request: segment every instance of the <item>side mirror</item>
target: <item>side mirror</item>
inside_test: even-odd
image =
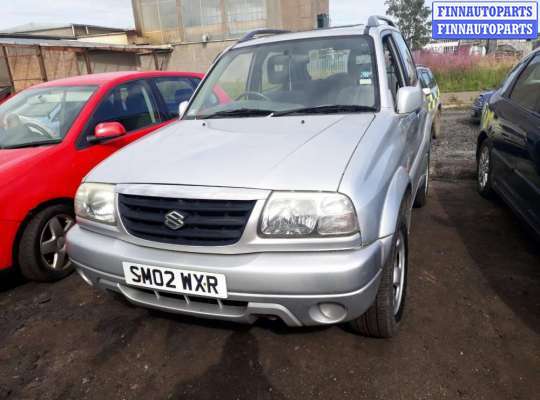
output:
[[[431,94],[431,90],[428,88],[423,88],[422,90],[424,94],[425,95],[427,96]]]
[[[89,137],[87,141],[94,143],[100,142],[122,136],[126,134],[126,129],[121,123],[117,122],[105,122],[97,125],[94,132],[94,136]]]
[[[181,119],[184,115],[188,107],[189,103],[189,101],[184,101],[179,104],[179,118]]]
[[[397,97],[397,114],[408,114],[416,111],[422,108],[424,104],[424,98],[422,90],[416,86],[414,87],[403,87],[398,90]]]

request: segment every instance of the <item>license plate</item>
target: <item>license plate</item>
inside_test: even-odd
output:
[[[227,299],[227,294],[226,280],[225,275],[202,272],[198,272],[176,269],[145,265],[127,262],[123,262],[124,275],[127,285],[149,289],[215,298]]]

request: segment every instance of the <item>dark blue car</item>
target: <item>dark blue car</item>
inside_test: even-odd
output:
[[[482,115],[482,111],[484,106],[489,100],[495,91],[493,90],[489,91],[485,91],[481,93],[480,94],[475,100],[472,107],[471,112],[471,118],[476,121],[480,121]]]
[[[527,223],[540,239],[540,49],[526,57],[511,71],[500,89],[493,94],[487,104],[486,111],[482,119],[481,129],[478,139],[477,153],[478,167],[478,191],[487,198],[496,193]]]

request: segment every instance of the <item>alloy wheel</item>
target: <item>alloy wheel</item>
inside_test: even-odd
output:
[[[402,303],[403,297],[403,293],[405,285],[406,255],[405,241],[403,233],[400,231],[397,239],[396,246],[395,256],[393,266],[393,287],[394,291],[393,302],[394,315],[398,314]]]
[[[69,269],[71,265],[66,249],[66,233],[74,224],[74,219],[68,215],[61,214],[53,217],[45,224],[40,236],[40,252],[42,260],[47,267],[55,271],[63,271]]]
[[[478,166],[478,182],[481,189],[485,189],[487,185],[489,180],[490,168],[490,150],[488,146],[483,146],[481,152],[479,159]]]

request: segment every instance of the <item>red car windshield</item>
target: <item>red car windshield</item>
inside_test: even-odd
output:
[[[27,147],[58,143],[62,141],[81,110],[98,88],[94,86],[74,86],[72,87],[56,87],[29,89],[15,96],[0,106],[0,149]]]

